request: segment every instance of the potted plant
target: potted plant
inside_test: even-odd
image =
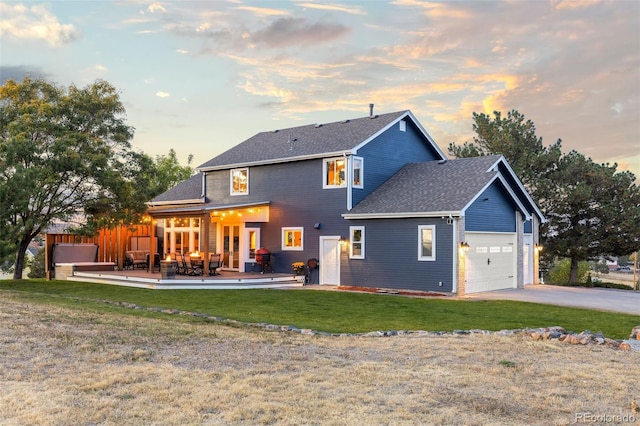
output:
[[[304,271],[304,266],[305,266],[304,262],[294,262],[292,265],[292,269],[295,275],[303,275]]]

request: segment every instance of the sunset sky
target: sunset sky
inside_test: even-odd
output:
[[[62,85],[84,86],[102,78],[118,89],[127,111],[127,123],[136,129],[132,146],[155,157],[175,148],[183,164],[190,153],[195,167],[260,131],[367,116],[371,102],[377,114],[410,109],[445,152],[450,141],[461,143],[473,139],[472,113],[517,110],[533,121],[546,146],[562,138],[565,153],[573,148],[599,162],[617,162],[620,170],[629,170],[640,178],[640,1],[565,0],[428,2],[416,0],[319,2],[301,1],[179,1],[153,2],[136,1],[54,1],[0,2],[0,80],[21,79],[25,76],[42,77]]]

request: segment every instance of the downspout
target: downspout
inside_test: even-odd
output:
[[[345,156],[347,164],[347,177],[346,175],[347,183],[347,195],[346,197],[347,211],[350,211],[352,208],[352,197],[353,185],[352,187],[353,181],[353,171],[352,156],[344,154],[342,155]]]
[[[451,294],[457,294],[458,282],[459,277],[458,272],[458,268],[460,260],[459,258],[460,254],[458,247],[459,246],[458,225],[459,218],[454,218],[452,226],[453,239],[453,260],[452,287]]]
[[[202,175],[202,185],[201,183],[202,190],[201,197],[203,201],[203,203],[206,199],[206,172],[203,172]]]

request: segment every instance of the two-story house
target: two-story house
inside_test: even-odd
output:
[[[272,252],[271,265],[275,272],[291,272],[292,262],[317,260],[318,268],[311,271],[311,281],[319,284],[430,291],[459,294],[520,286],[538,281],[537,258],[538,228],[544,217],[504,158],[495,156],[449,160],[409,110],[330,123],[309,125],[259,133],[198,167],[198,174],[151,201],[149,212],[158,222],[158,235],[163,253],[183,252],[223,253],[224,268],[242,272],[256,270],[256,249],[263,247]]]

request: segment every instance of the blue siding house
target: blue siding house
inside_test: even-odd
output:
[[[271,266],[274,272],[292,273],[292,263],[301,262],[318,267],[309,270],[310,282],[318,284],[462,294],[496,289],[520,287],[538,281],[538,228],[544,217],[502,155],[449,160],[412,113],[408,110],[323,124],[315,124],[259,133],[198,167],[198,174],[149,202],[149,212],[158,222],[158,237],[161,249],[166,254],[180,252],[222,253],[224,269],[242,272],[257,271],[256,250],[263,247],[271,253]]]

